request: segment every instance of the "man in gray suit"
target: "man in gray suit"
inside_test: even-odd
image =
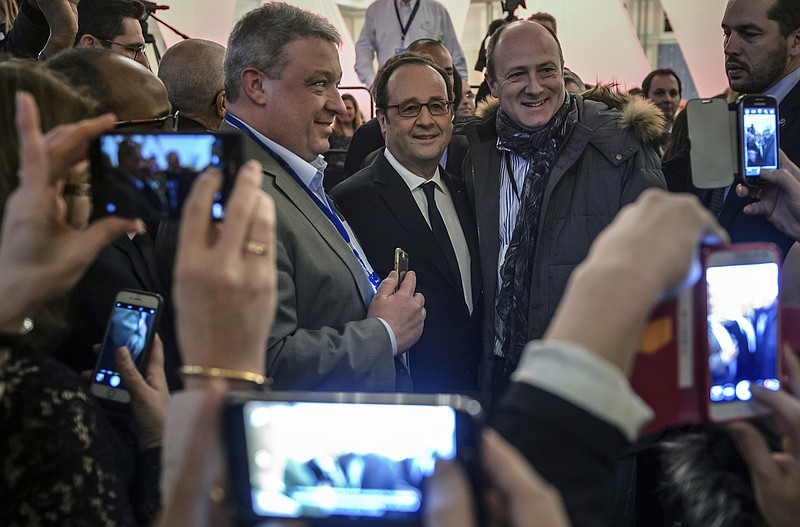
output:
[[[230,35],[224,66],[228,114],[220,131],[237,130],[245,135],[245,156],[260,160],[265,170],[264,189],[276,201],[277,221],[278,307],[268,346],[267,370],[277,389],[393,391],[396,385],[396,364],[403,374],[399,357],[420,338],[425,317],[424,298],[415,291],[416,277],[410,272],[400,286],[394,271],[382,283],[371,267],[354,234],[325,194],[321,183],[325,164],[321,155],[328,150],[334,116],[344,114],[345,108],[337,87],[342,75],[338,52],[341,39],[335,28],[323,18],[284,3],[269,3],[241,17]],[[382,277],[390,269],[378,269]]]

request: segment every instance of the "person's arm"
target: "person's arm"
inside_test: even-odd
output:
[[[660,190],[648,190],[633,204],[623,209],[611,225],[596,238],[585,261],[575,270],[542,342],[527,346],[510,388],[498,405],[493,424],[563,496],[573,525],[603,525],[609,518],[615,463],[648,418],[648,410],[633,393],[625,378],[631,367],[635,350],[652,307],[658,300],[698,279],[690,273],[694,263],[699,264],[698,249],[701,241],[727,241],[727,235],[694,196],[669,194]]]
[[[77,0],[22,0],[18,17],[6,40],[5,51],[13,54],[18,57],[35,58],[41,54],[42,58],[50,57],[62,50],[72,48],[78,29]]]
[[[458,72],[462,79],[468,80],[469,74],[463,49],[455,32],[450,15],[444,7],[441,14],[442,18],[442,28],[443,34],[442,43],[450,53],[453,61],[453,66]]]
[[[744,207],[744,213],[750,215],[760,215],[764,216],[779,229],[796,240],[800,240],[800,168],[792,162],[781,149],[779,155],[779,169],[774,171],[765,169],[761,171],[761,177],[771,185],[757,189],[738,184],[736,189],[737,193],[740,197],[753,197],[759,200]]]
[[[368,8],[366,12],[364,23],[359,37],[355,43],[355,63],[354,68],[361,82],[369,89],[374,81],[375,73],[373,63],[377,48],[377,43],[375,35],[375,22],[373,18],[373,10]]]
[[[108,115],[55,128],[45,135],[41,133],[39,114],[35,101],[30,94],[19,92],[16,97],[16,124],[20,142],[20,160],[19,185],[6,202],[1,234],[0,265],[0,332],[13,333],[19,329],[24,318],[50,299],[69,290],[78,280],[103,247],[124,233],[141,230],[143,226],[140,221],[111,217],[103,218],[83,230],[77,230],[66,224],[66,209],[60,190],[70,166],[86,157],[86,144],[88,140],[112,127],[115,117]]]

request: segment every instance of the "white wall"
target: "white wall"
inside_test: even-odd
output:
[[[622,0],[529,0],[530,9],[517,11],[518,16],[525,17],[536,11],[550,12],[558,19],[558,30],[567,65],[588,82],[615,81],[624,87],[637,86],[651,68],[638,40],[635,29]],[[726,0],[661,0],[700,94],[706,97],[721,92],[725,87],[720,22]],[[230,30],[238,16],[259,5],[259,0],[164,0],[171,9],[157,12],[160,17],[192,37],[209,39],[225,44]],[[479,46],[488,25],[487,18],[501,16],[498,4],[470,3],[469,0],[440,0],[450,11],[456,31],[460,33],[469,69],[474,66]],[[290,0],[292,4],[323,15],[339,28],[344,40],[341,56],[345,85],[359,84],[353,69],[354,56],[353,43],[359,35],[351,35],[335,0]],[[339,0],[352,8],[364,10],[371,0]],[[168,46],[179,38],[162,26],[162,33]],[[470,71],[470,82],[475,84],[481,81],[480,73]]]

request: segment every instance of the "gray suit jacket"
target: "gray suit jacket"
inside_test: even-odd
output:
[[[366,318],[367,310],[365,299],[371,285],[364,271],[351,250],[333,225],[296,181],[266,152],[248,137],[244,137],[244,159],[255,159],[262,163],[265,175],[263,188],[275,200],[277,219],[277,246],[278,298],[276,316],[268,342],[267,374],[274,379],[274,389],[342,391],[393,391],[395,386],[395,371],[390,338],[384,325],[376,318]],[[224,122],[220,132],[238,131]]]

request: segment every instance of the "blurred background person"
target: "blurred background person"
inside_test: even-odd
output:
[[[354,133],[363,123],[363,116],[356,100],[351,94],[346,93],[342,95],[346,110],[346,114],[334,116],[333,132],[329,139],[330,149],[324,156],[328,164],[323,182],[325,190],[328,191],[345,178],[344,167],[346,156]]]

